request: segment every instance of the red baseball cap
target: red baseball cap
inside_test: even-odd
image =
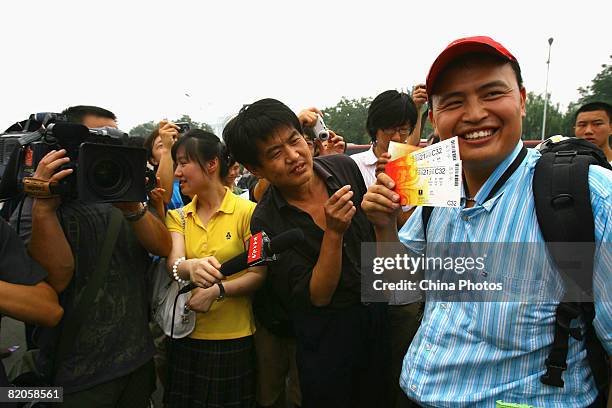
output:
[[[438,76],[449,63],[454,59],[465,54],[476,53],[484,53],[494,55],[512,61],[517,61],[515,57],[502,45],[491,38],[486,36],[476,36],[457,39],[450,43],[438,56],[432,65],[427,76],[426,85],[428,96],[431,96],[434,84]]]

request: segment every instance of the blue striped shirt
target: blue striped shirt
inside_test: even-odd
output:
[[[404,359],[400,385],[409,397],[428,407],[494,407],[496,400],[529,404],[539,407],[586,407],[598,396],[586,356],[584,342],[569,338],[568,368],[563,374],[565,388],[546,386],[539,379],[546,372],[545,362],[552,344],[557,303],[491,302],[430,302],[426,303],[423,321]],[[483,203],[496,182],[519,154],[523,143],[519,143],[513,152],[496,169],[476,195],[474,208],[465,208],[465,194],[462,208],[437,208],[432,214],[427,231],[429,242],[543,242],[536,216],[532,188],[534,168],[540,156],[538,151],[529,149],[525,159],[494,197]],[[612,292],[611,258],[597,257],[594,269],[595,329],[607,352],[612,354],[612,304],[609,297]],[[589,171],[590,194],[595,222],[595,241],[610,243],[612,235],[612,172],[592,165]],[[399,233],[400,241],[412,251],[419,252],[425,249],[421,211],[419,207]],[[561,299],[563,292],[559,287],[556,272],[550,268],[522,268],[520,278],[534,281],[551,292],[554,299]]]

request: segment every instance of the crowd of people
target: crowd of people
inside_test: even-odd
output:
[[[526,149],[521,141],[526,95],[519,63],[509,50],[489,37],[456,39],[434,60],[424,84],[415,87],[411,95],[393,90],[382,91],[371,103],[364,126],[371,138],[371,148],[349,157],[343,137],[330,130],[328,141],[319,140],[312,130],[322,112],[311,107],[296,114],[279,100],[267,98],[245,105],[218,135],[195,128],[182,133],[177,125],[164,119],[143,143],[158,183],[145,202],[91,204],[55,195],[27,197],[8,222],[0,221],[0,313],[36,325],[31,340],[35,347],[33,370],[44,383],[63,387],[64,407],[148,407],[157,382],[162,385],[166,407],[492,407],[501,401],[535,407],[604,407],[609,398],[612,340],[612,260],[606,250],[592,262],[593,316],[578,311],[569,322],[558,324],[564,292],[555,293],[549,302],[445,302],[404,292],[391,293],[387,302],[363,302],[362,243],[400,243],[407,253],[423,253],[427,243],[543,243],[549,240],[542,232],[532,181],[542,154],[536,149]],[[426,140],[428,145],[457,136],[463,171],[462,203],[458,208],[402,206],[392,179],[385,172],[390,141],[418,146],[427,119],[436,131]],[[172,281],[195,284],[185,309],[196,313],[195,327],[189,336],[171,340],[151,319],[151,259],[161,262]],[[576,183],[587,185],[592,241],[605,246],[612,238],[612,172],[592,164]],[[263,230],[271,238],[296,227],[304,233],[303,242],[281,253],[275,261],[251,267],[227,277],[220,271],[222,264],[247,250],[250,237]],[[612,106],[595,101],[576,110],[575,137],[589,141],[611,164]],[[51,151],[39,163],[32,178],[51,186],[72,174],[65,149]],[[64,110],[69,121],[91,128],[117,127],[115,114],[103,108],[79,105]],[[539,288],[562,278],[535,268],[502,272],[504,279],[524,280]],[[560,332],[567,334],[560,367],[552,350],[559,345]],[[604,351],[597,370],[590,360],[595,346]],[[7,377],[0,364],[0,386],[19,382]]]

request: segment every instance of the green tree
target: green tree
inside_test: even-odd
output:
[[[158,122],[150,121],[138,125],[132,128],[129,132],[130,137],[138,136],[146,138],[151,132],[157,128]],[[197,122],[192,120],[189,115],[183,114],[180,118],[173,120],[174,123],[181,122],[186,122],[190,124],[191,129],[195,129],[195,128],[213,132],[213,130],[211,126],[204,122]]]
[[[157,127],[157,123],[156,123],[152,121],[148,121],[150,122],[143,123],[136,126],[132,128],[129,132],[129,136],[132,137],[144,137],[144,138],[148,137],[151,132]]]
[[[334,106],[323,109],[322,111],[326,125],[332,130],[338,134],[344,137],[345,141],[357,144],[367,144],[371,141],[366,129],[367,111],[372,99],[363,97],[358,99],[349,99],[342,97],[340,101]]]
[[[612,64],[602,64],[602,69],[591,82],[591,84],[585,88],[579,88],[578,90],[581,96],[578,102],[579,105],[594,101],[603,101],[612,104]],[[612,59],[612,55],[610,55],[610,59]]]
[[[526,116],[523,121],[523,139],[528,140],[537,140],[541,138],[542,130],[542,120],[545,101],[543,95],[528,92],[526,102]],[[558,134],[567,135],[567,132],[564,113],[560,111],[560,104],[554,105],[549,100],[547,110],[545,138]]]

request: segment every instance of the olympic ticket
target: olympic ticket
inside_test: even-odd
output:
[[[409,155],[411,154],[415,160],[426,166],[455,162],[460,160],[458,144],[458,137],[454,137],[432,145],[416,150],[415,146],[395,142],[391,141],[389,147],[389,152],[391,155],[391,162],[403,156]]]
[[[459,159],[459,151],[456,137],[437,144],[415,151],[413,147],[407,147],[401,144],[392,142],[390,146],[391,160],[387,165],[385,172],[394,180],[396,185],[394,191],[400,195],[400,202],[402,206],[408,205],[446,207],[460,207],[462,163]]]

